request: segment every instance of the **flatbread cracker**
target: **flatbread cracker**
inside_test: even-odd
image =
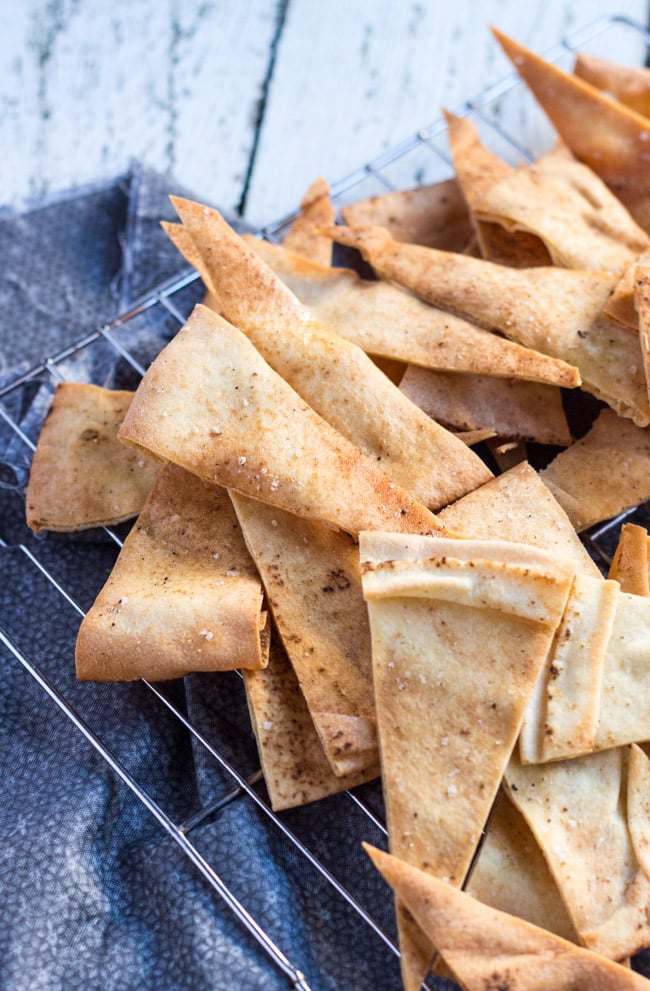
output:
[[[624,523],[621,529],[617,546],[609,570],[608,577],[619,582],[622,591],[641,596],[650,596],[650,564],[649,560],[650,542],[648,532],[644,527],[631,523]]]
[[[378,758],[368,616],[362,593],[357,545],[347,535],[231,492],[231,497],[248,547],[264,583],[268,601],[285,648],[297,677],[323,750],[335,774],[342,775],[378,766]]]
[[[114,391],[91,385],[71,382],[58,385],[42,428],[33,458],[26,494],[26,521],[35,534],[45,530],[67,532],[114,524],[137,516],[160,469],[159,464],[145,455],[128,449],[117,440],[117,434],[134,394],[127,391]]]
[[[559,387],[517,380],[426,369],[410,365],[400,384],[400,389],[420,408],[442,425],[455,430],[490,430],[500,438],[534,441],[538,443],[567,446],[572,442],[563,406]]]
[[[316,225],[334,223],[335,211],[330,199],[329,184],[320,176],[308,189],[300,204],[300,211],[283,240],[284,247],[302,256],[327,266],[331,264],[332,256],[332,245],[330,240],[316,232]]]
[[[510,754],[515,743],[528,698],[543,665],[571,583],[570,567],[563,573],[556,559],[532,548],[495,541],[432,540],[363,533],[360,544],[364,590],[370,617],[376,709],[389,840],[393,853],[460,886],[468,870]],[[413,971],[418,953],[398,911],[401,940],[407,947],[404,975],[408,987],[418,986],[427,971],[425,960],[419,973]],[[482,665],[474,664],[477,651],[481,651]],[[424,782],[420,768],[428,768]]]
[[[597,173],[624,203],[638,224],[646,231],[650,231],[650,196],[647,185],[648,139],[650,124],[648,119],[579,77],[564,72],[493,28],[493,33],[571,151]]]
[[[547,664],[547,669],[528,708],[520,737],[520,756],[523,762],[538,763],[591,752],[596,749],[606,654],[611,637],[619,596],[619,585],[615,582],[578,575],[575,579]]]
[[[598,89],[603,91],[643,116],[650,119],[650,72],[649,68],[624,66],[590,54],[577,53],[574,67],[574,74]]]
[[[204,259],[226,316],[245,333],[267,362],[318,414],[380,465],[387,476],[429,508],[439,508],[485,481],[491,474],[477,455],[420,411],[380,372],[364,352],[317,321],[216,211],[174,197],[174,203]]]
[[[143,677],[154,681],[180,677],[188,672],[230,670],[241,667],[260,668],[266,663],[260,638],[268,617],[262,611],[262,586],[240,531],[226,490],[208,485],[174,465],[167,465],[161,472],[134,527],[124,543],[110,577],[80,626],[75,653],[77,676],[82,680],[119,681]]]
[[[468,894],[485,904],[518,917],[575,943],[578,937],[556,885],[540,849],[524,818],[508,797],[506,791],[500,790],[491,812],[483,841],[464,890]]]
[[[545,549],[560,558],[567,559],[576,572],[599,578],[600,572],[576,534],[567,516],[532,467],[527,464],[521,464],[459,500],[440,514],[449,530],[462,536],[489,539],[503,539]],[[402,971],[408,987],[416,991],[422,976],[426,972],[434,948],[417,930],[415,923],[409,923],[405,910],[399,908],[398,913],[401,949],[407,951],[402,959]]]
[[[442,250],[463,251],[473,237],[473,230],[465,199],[456,178],[403,191],[393,191],[342,207],[341,213],[346,223],[351,226],[371,224],[386,227],[396,241],[428,245]]]
[[[626,804],[620,797],[626,793],[629,749],[620,747],[587,756],[541,765],[522,765],[514,754],[506,772],[505,779],[510,796],[527,820],[541,847],[583,944],[606,957],[619,959],[632,954],[649,943],[650,929],[647,908],[650,901],[650,883],[636,857],[628,826]]]
[[[528,465],[521,465],[464,498],[443,512],[442,518],[449,529],[457,533],[486,537],[500,535],[508,539],[525,541],[546,547],[560,557],[570,556],[578,574],[589,576],[592,581],[599,576],[598,570],[579,541],[565,514],[538,476]],[[584,892],[586,909],[595,901],[597,911],[601,910],[603,898],[607,898],[611,892],[603,889],[602,897],[597,887],[611,869],[600,863],[598,852],[599,834],[595,838],[594,861],[576,869],[576,878],[590,879],[593,872],[595,889]],[[584,787],[584,795],[598,796],[602,775],[607,780],[606,770],[612,761],[617,768],[617,760],[597,754],[583,759],[588,780]],[[615,783],[610,791],[614,806],[608,805],[609,798],[605,795],[602,806],[594,811],[593,822],[603,820],[615,806],[619,788]],[[578,843],[575,834],[581,822],[579,811],[571,815],[568,811],[563,818],[569,839]],[[560,774],[554,808],[565,808],[563,778]],[[562,855],[562,845],[556,843],[560,865],[570,871],[571,857]],[[555,774],[553,763],[536,769],[539,774]],[[582,921],[578,929],[590,924],[581,907],[578,916]],[[621,939],[621,954],[627,953],[627,945]],[[636,924],[633,913],[627,916],[633,928]],[[624,843],[624,828],[620,826],[619,839]],[[571,766],[576,762],[567,760],[559,766]],[[623,864],[628,855],[623,848]],[[544,806],[540,807],[540,817],[544,815]],[[625,867],[622,876],[630,877]],[[558,883],[562,879],[554,872]],[[571,795],[572,785],[566,789]]]
[[[335,240],[358,248],[382,278],[399,283],[433,305],[444,308],[491,330],[497,330],[524,345],[577,365],[581,374],[584,388],[605,401],[621,415],[631,418],[641,427],[650,423],[650,409],[638,340],[623,328],[602,316],[602,309],[617,277],[607,273],[549,268],[513,269],[486,261],[412,245],[397,245],[383,229],[332,227],[327,230]]]
[[[366,851],[398,897],[403,901],[421,929],[426,933],[466,991],[487,991],[501,989],[524,991],[576,991],[589,988],[601,991],[648,991],[650,983],[642,976],[527,922],[487,906],[449,884],[395,857],[364,844]]]
[[[483,222],[500,223],[514,239],[521,232],[536,236],[542,245],[538,264],[553,264],[569,268],[610,271],[620,275],[639,253],[650,248],[649,236],[636,224],[626,209],[594,172],[582,163],[577,161],[565,147],[560,146],[530,165],[512,168],[482,145],[476,128],[468,119],[447,115],[451,147],[457,172],[480,233]]]
[[[527,230],[516,229],[513,225],[504,225],[499,218],[496,223],[490,215],[483,216],[480,207],[484,195],[502,180],[508,179],[517,171],[480,143],[476,128],[470,120],[446,112],[450,148],[457,177],[469,207],[482,257],[497,263],[521,268],[553,264],[548,250],[541,239]]]
[[[344,776],[335,776],[325,756],[294,671],[281,644],[276,637],[272,636],[269,662],[266,668],[255,671],[243,671],[248,704],[265,780],[273,810],[278,811],[313,802],[364,782],[379,773],[378,767]]]
[[[369,354],[431,368],[524,379],[572,388],[580,384],[579,373],[575,367],[508,340],[424,303],[389,283],[364,281],[350,269],[325,269],[260,239],[245,237],[244,239],[318,319]]]
[[[429,532],[440,529],[433,514],[393,483],[367,457],[313,411],[264,361],[247,338],[238,330],[206,308],[198,304],[186,324],[153,362],[140,384],[120,432],[121,441],[178,464],[212,484],[219,484],[311,519],[315,519],[354,534],[369,527]]]
[[[576,530],[581,531],[600,521],[610,518],[650,498],[650,432],[618,417],[611,410],[603,410],[586,435],[558,455],[540,475],[570,518]]]
[[[617,190],[630,184],[647,185],[647,136],[650,123],[647,119],[578,77],[563,71],[497,30],[492,28],[493,34],[558,131],[565,143],[578,158],[587,164],[611,187]]]
[[[439,514],[439,519],[450,532],[464,537],[509,540],[515,543],[523,543],[549,551],[570,562],[577,573],[599,578],[601,573],[577,535],[567,515],[538,474],[528,463],[520,464],[459,500]]]

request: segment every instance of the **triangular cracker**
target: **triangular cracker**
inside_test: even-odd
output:
[[[440,512],[439,519],[451,533],[466,537],[509,540],[516,543],[525,543],[551,552],[572,563],[576,572],[600,578],[600,572],[577,535],[567,515],[531,466],[523,462]]]
[[[598,89],[603,91],[646,118],[650,118],[650,69],[638,66],[624,66],[590,54],[577,53],[574,68],[574,74]]]
[[[380,465],[385,474],[429,508],[438,508],[484,482],[490,473],[478,456],[410,403],[361,350],[316,320],[215,210],[176,197],[172,200],[202,255],[226,316],[247,335],[268,363],[321,416]]]
[[[250,552],[261,575],[275,622],[300,685],[321,743],[334,772],[340,775],[378,765],[378,761],[368,617],[362,594],[357,546],[348,535],[233,493],[231,497]]]
[[[200,304],[185,325],[154,361],[143,378],[120,431],[120,439],[134,447],[151,451],[157,457],[175,462],[212,484],[219,484],[312,519],[316,519],[355,534],[369,526],[412,531],[441,529],[432,514],[387,478],[367,457],[320,417],[267,365],[244,334]]]
[[[495,36],[521,76],[549,117],[566,144],[579,159],[589,165],[606,183],[617,191],[627,187],[646,187],[650,121],[578,77],[564,72],[496,29],[492,29]]]
[[[570,387],[581,384],[575,366],[522,346],[426,304],[395,286],[382,282],[363,281],[353,270],[324,268],[262,240],[246,237],[246,241],[318,319],[369,354],[432,368],[517,378]]]
[[[620,747],[587,756],[541,765],[522,765],[514,755],[505,776],[510,796],[527,820],[543,851],[575,926],[584,945],[612,959],[620,959],[647,945],[650,938],[650,923],[647,910],[650,903],[650,883],[636,857],[629,832],[625,800],[629,748]]]
[[[640,427],[650,423],[650,409],[638,340],[618,325],[602,317],[602,309],[616,278],[608,273],[546,268],[514,269],[473,258],[413,245],[397,245],[383,229],[332,227],[327,231],[335,240],[358,248],[382,278],[398,282],[433,305],[442,307],[530,347],[578,365],[583,381],[583,387],[605,401],[620,414],[632,418]]]
[[[649,562],[650,540],[648,532],[645,528],[633,523],[625,523],[621,528],[618,544],[610,566],[608,577],[619,582],[622,591],[641,596],[650,596],[650,566]]]
[[[226,490],[208,485],[174,465],[167,465],[161,472],[138,519],[123,546],[110,577],[82,623],[76,645],[77,676],[82,679],[114,681],[143,677],[153,680],[176,678],[193,671],[231,670],[240,667],[261,668],[265,662],[259,637],[267,616],[262,611],[262,586],[247,550]]]
[[[492,217],[481,212],[481,204],[484,196],[501,181],[508,179],[517,171],[480,143],[476,127],[467,119],[446,112],[446,117],[451,151],[458,179],[469,207],[483,258],[497,263],[519,267],[529,267],[552,264],[549,252],[540,238],[525,230],[515,229],[510,225],[506,226],[499,220],[495,223]]]
[[[650,498],[650,431],[643,429],[605,409],[600,414],[586,435],[558,455],[540,474],[543,481],[551,490],[570,518],[576,530],[581,531],[596,523],[609,518]]]
[[[473,231],[465,199],[455,178],[403,191],[395,191],[383,194],[345,206],[340,211],[346,223],[352,226],[369,224],[385,227],[397,241],[420,244],[452,251],[463,251],[471,240]]]
[[[555,386],[509,379],[426,369],[410,365],[400,384],[400,389],[419,407],[441,424],[455,430],[469,430],[490,429],[500,438],[534,441],[538,443],[565,446],[571,444],[571,437],[564,412],[560,390]]]
[[[318,234],[315,229],[316,225],[334,223],[335,213],[329,194],[329,185],[321,176],[314,181],[305,194],[300,205],[300,211],[283,240],[283,246],[299,255],[327,266],[331,264],[332,252],[332,245],[329,239]]]
[[[529,923],[484,905],[463,892],[395,857],[364,844],[366,851],[398,897],[403,901],[418,924],[427,934],[466,991],[494,991],[510,989],[524,991],[574,991],[592,989],[600,991],[649,991],[650,982],[637,974]]]
[[[247,699],[266,783],[272,807],[276,811],[315,801],[359,784],[378,774],[378,767],[345,776],[335,776],[324,753],[295,674],[282,646],[276,637],[272,636],[268,667],[260,670],[243,672]]]
[[[557,557],[569,560],[577,573],[599,577],[600,573],[576,534],[568,518],[534,470],[527,464],[519,464],[458,501],[440,514],[451,532],[468,537],[511,540],[515,543],[524,543],[550,551]],[[410,926],[404,922],[404,912],[400,910],[398,914],[401,947],[408,943],[410,948],[403,962],[403,973],[411,988],[416,989],[432,955],[433,947],[425,942],[422,935],[418,940],[413,937],[414,923]]]
[[[392,852],[459,885],[463,882],[517,736],[527,701],[542,667],[571,583],[572,573],[548,554],[523,545],[467,540],[426,540],[367,533],[361,535],[363,586],[370,616],[376,708],[389,839]],[[474,662],[479,649],[483,660],[479,667]],[[427,767],[426,781],[422,780],[421,767]]]
[[[515,239],[519,232],[535,235],[540,241],[542,250],[538,264],[554,264],[569,268],[611,271],[620,274],[635,257],[650,246],[648,235],[635,223],[626,209],[594,172],[576,159],[563,147],[556,148],[531,165],[513,169],[482,145],[475,127],[468,119],[447,115],[450,141],[457,172],[480,233],[482,222],[494,222],[503,226]]]
[[[117,439],[117,434],[134,395],[132,392],[109,390],[93,385],[70,382],[58,385],[42,428],[33,457],[26,495],[27,524],[35,531],[74,531],[117,523],[137,516],[160,469],[159,464],[143,454],[127,449]]]

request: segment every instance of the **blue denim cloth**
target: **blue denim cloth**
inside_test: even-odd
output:
[[[2,644],[3,675],[0,681],[0,989],[8,991],[122,991],[133,989],[164,991],[230,991],[235,988],[286,991],[290,982],[203,879],[174,842]],[[233,781],[143,684],[105,685],[76,682],[73,651],[80,614],[29,561],[20,545],[33,553],[81,608],[86,610],[111,570],[117,548],[101,533],[35,536],[26,529],[21,493],[29,462],[27,450],[0,419],[0,540],[9,546],[0,548],[0,625],[61,692],[174,822],[183,822],[205,804],[232,791]],[[3,319],[0,329],[0,377],[7,379],[88,333],[184,266],[159,226],[160,218],[174,218],[166,193],[183,191],[168,179],[139,168],[110,184],[39,206],[24,215],[0,214],[0,297]],[[189,834],[204,856],[314,989],[394,991],[400,983],[396,957],[247,797],[235,799]],[[382,838],[348,796],[340,796],[280,815],[283,821],[373,913],[389,932],[393,932],[392,896],[359,847],[363,838],[381,846]],[[244,777],[259,767],[241,680],[235,675],[196,675],[160,687]],[[29,387],[7,397],[6,404],[29,436],[35,437],[51,392],[51,388]],[[100,346],[78,359],[74,372],[108,385],[125,385],[111,349]],[[377,783],[365,787],[368,801],[381,806]],[[145,320],[133,333],[147,339]]]

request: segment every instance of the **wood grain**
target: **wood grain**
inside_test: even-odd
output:
[[[526,3],[513,0],[461,0],[427,3],[331,0],[317,9],[308,2],[291,2],[279,48],[277,67],[269,98],[247,204],[247,216],[256,222],[266,222],[292,208],[298,196],[319,173],[333,181],[437,118],[443,105],[453,109],[511,71],[488,29],[489,22],[538,50],[545,50],[564,35],[614,9],[611,0],[548,0]],[[532,125],[516,101],[502,110],[509,123],[514,119],[524,143],[547,144],[549,131],[536,119]],[[426,152],[412,162],[410,175],[397,174],[393,177],[402,185],[435,180],[447,172]],[[622,31],[611,56],[638,63],[644,55],[643,46]],[[632,0],[624,5],[626,15],[645,23],[647,7],[645,0]],[[381,190],[368,183],[367,195]]]
[[[4,203],[123,173],[136,158],[164,173],[172,173],[187,187],[230,206],[238,204],[254,140],[258,107],[276,25],[278,0],[239,0],[235,3],[173,0],[80,0],[26,1],[23,5],[0,0],[7,14],[0,37],[1,118],[0,196]]]
[[[615,9],[612,0],[548,0],[523,4],[517,0],[353,0],[236,0],[27,0],[20,4],[0,0],[3,22],[0,43],[0,203],[16,205],[26,198],[121,174],[136,158],[228,210],[241,206],[251,223],[265,223],[292,209],[308,184],[318,173],[335,180],[437,117],[442,104],[454,108],[509,70],[486,26],[490,21],[540,51],[577,27]],[[541,145],[548,141],[548,128],[515,99],[493,109],[498,119],[513,123],[525,144]],[[439,176],[445,166],[427,151],[391,176],[399,186]],[[608,55],[638,64],[644,58],[644,48],[621,29],[608,43]],[[628,17],[646,22],[648,0],[628,0],[618,5]]]

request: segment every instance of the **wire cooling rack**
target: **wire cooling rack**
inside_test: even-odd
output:
[[[249,891],[242,895],[228,878],[228,866],[206,856],[198,839],[203,825],[216,822],[227,807],[245,802],[282,837],[282,856],[302,863],[305,876],[317,876],[345,906],[349,916],[369,932],[379,956],[394,961],[398,954],[386,906],[362,896],[332,869],[325,855],[304,841],[289,816],[271,812],[259,768],[232,760],[227,740],[189,719],[187,709],[167,686],[141,683],[162,714],[181,725],[202,757],[219,769],[220,787],[182,815],[167,812],[156,796],[156,788],[139,781],[120,752],[119,733],[99,734],[85,713],[83,691],[93,692],[93,686],[71,688],[72,678],[48,664],[48,646],[61,616],[70,668],[76,628],[105,578],[121,546],[124,528],[106,528],[94,543],[83,538],[33,537],[24,524],[24,489],[36,440],[56,384],[65,380],[96,381],[109,367],[113,388],[135,388],[150,361],[184,322],[204,291],[196,273],[185,272],[109,323],[11,381],[0,390],[0,486],[4,509],[0,521],[0,558],[22,604],[36,586],[47,607],[35,609],[28,642],[12,632],[10,619],[0,616],[0,641],[8,659],[18,662],[42,690],[42,704],[53,703],[76,728],[184,854],[272,967],[281,984],[301,991],[334,985],[321,982],[324,964],[311,953],[307,963],[291,957]],[[443,120],[439,120],[331,187],[336,206],[382,192],[445,178],[452,174]],[[487,144],[509,161],[533,158],[551,144],[551,129],[513,73],[459,109],[479,125]],[[645,28],[621,17],[603,19],[571,35],[546,54],[549,59],[566,65],[577,48],[604,55],[612,50],[612,37],[622,32],[633,36],[639,44],[639,61],[644,61],[650,38]],[[338,798],[353,810],[358,835],[352,842],[368,839],[381,844],[386,836],[377,792],[364,786]],[[592,555],[606,571],[624,518],[650,525],[647,504],[589,531],[583,538]],[[263,236],[278,241],[292,219],[290,215],[258,232]],[[330,799],[324,801],[318,814],[327,820]],[[389,986],[396,987],[397,971],[392,969]]]

